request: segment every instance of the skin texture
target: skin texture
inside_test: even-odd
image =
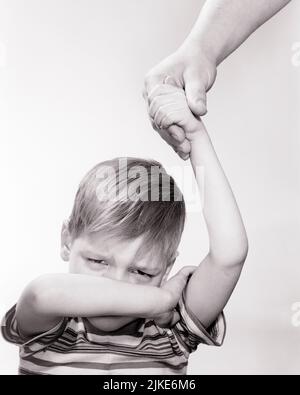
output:
[[[109,331],[115,330],[137,318],[158,318],[167,326],[171,326],[178,319],[172,312],[186,286],[186,305],[206,328],[210,326],[224,308],[238,280],[248,252],[248,243],[245,229],[234,196],[203,123],[193,115],[189,108],[184,91],[169,80],[169,84],[160,85],[153,91],[149,105],[152,118],[165,130],[172,126],[181,129],[191,145],[191,162],[200,192],[202,187],[198,169],[203,167],[205,174],[205,187],[203,193],[204,199],[203,212],[210,240],[210,251],[198,267],[186,267],[166,282],[168,272],[155,253],[146,255],[138,260],[136,255],[143,242],[143,237],[128,241],[107,238],[104,234],[82,235],[73,240],[69,233],[67,224],[63,225],[61,254],[64,260],[69,262],[70,273],[43,276],[33,281],[25,290],[20,299],[17,309],[17,319],[22,332],[28,336],[51,328],[63,317],[77,316],[86,317],[99,329]]]
[[[207,93],[214,84],[217,73],[217,66],[243,43],[251,34],[291,1],[288,0],[207,0],[204,5],[195,24],[187,38],[178,49],[149,71],[145,78],[144,96],[149,111],[149,104],[155,88],[165,82],[167,77],[171,77],[177,86],[185,90],[188,106],[196,117],[204,116],[207,111]],[[168,144],[172,146],[182,159],[188,160],[191,150],[191,146],[181,129],[173,126],[162,131],[150,116],[152,126]]]
[[[32,281],[24,290],[17,304],[17,319],[21,333],[28,337],[45,331],[55,326],[64,317],[86,317],[97,329],[110,332],[116,330],[138,318],[153,318],[162,326],[174,325],[180,317],[173,311],[190,276],[196,268],[192,266],[186,266],[167,281],[167,277],[172,265],[168,267],[162,263],[161,258],[150,253],[138,259],[135,258],[143,241],[143,236],[130,240],[120,240],[112,237],[108,238],[100,232],[91,234],[83,234],[73,240],[69,232],[67,223],[63,224],[61,239],[61,256],[69,265],[69,274],[52,274],[44,275]]]
[[[135,255],[143,241],[142,237],[136,239],[131,242],[108,239],[99,234],[84,236],[75,240],[70,251],[69,264],[69,269],[70,273],[84,274],[87,275],[100,276],[114,280],[127,282],[131,284],[141,284],[156,287],[160,286],[166,274],[166,272],[160,260],[149,256],[140,261],[135,264],[132,264]],[[136,317],[119,317],[108,316],[104,317],[91,317],[90,320],[93,325],[104,330],[109,331],[114,330],[136,319]]]
[[[198,268],[187,266],[165,284],[166,272],[148,257],[145,265],[156,273],[147,279],[132,262],[141,239],[123,244],[115,240],[108,243],[102,235],[91,238],[86,234],[71,242],[66,228],[62,233],[62,257],[70,263],[70,274],[45,275],[35,280],[26,287],[17,305],[17,318],[21,331],[28,336],[49,329],[65,316],[87,316],[97,328],[112,331],[139,317],[161,316],[169,323],[175,320],[172,311],[187,283],[187,305],[205,326],[209,326],[225,306],[239,278],[248,250],[247,236],[231,189],[216,155],[204,125],[196,118],[207,113],[206,94],[215,81],[218,65],[261,25],[290,1],[282,0],[208,0],[205,5],[190,35],[179,49],[147,74],[144,94],[153,126],[165,141],[173,147],[183,160],[191,157],[191,163],[200,189],[201,187],[197,167],[205,168],[204,214],[210,239],[210,251]],[[105,254],[105,264],[101,258]],[[165,78],[171,76],[171,82]]]
[[[248,242],[245,228],[232,190],[217,156],[204,124],[190,111],[184,90],[176,85],[175,81],[170,80],[168,84],[158,85],[152,92],[149,105],[150,116],[163,130],[167,130],[171,126],[179,128],[191,145],[191,163],[201,196],[203,196],[203,213],[209,236],[210,245],[209,252],[192,276],[187,285],[186,296],[186,305],[205,327],[209,326],[223,310],[231,295],[236,285],[248,253]],[[202,174],[204,174],[204,182],[202,182]]]

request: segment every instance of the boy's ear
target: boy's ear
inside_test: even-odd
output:
[[[70,252],[71,240],[71,236],[69,230],[69,224],[68,220],[65,220],[63,223],[61,233],[61,249],[60,253],[61,257],[64,261],[69,261]]]

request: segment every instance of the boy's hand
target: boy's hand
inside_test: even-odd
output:
[[[155,321],[159,326],[164,327],[171,327],[175,325],[179,321],[180,317],[177,311],[174,310],[190,277],[194,272],[198,268],[195,266],[185,266],[175,275],[164,284],[161,288],[167,291],[171,296],[169,304],[169,311],[165,313],[159,315],[155,317],[153,317]]]
[[[197,132],[203,128],[201,121],[195,117],[189,108],[184,90],[176,86],[172,78],[168,78],[165,84],[160,84],[155,87],[149,95],[148,98],[149,107],[148,109],[153,128],[158,131],[161,136],[179,155],[184,160],[188,159],[191,148],[190,144]]]

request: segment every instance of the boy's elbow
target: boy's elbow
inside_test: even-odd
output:
[[[243,239],[243,240],[240,245],[238,257],[241,263],[244,263],[246,260],[248,255],[249,249],[249,243],[248,238],[246,232]]]
[[[230,265],[243,265],[245,262],[247,258],[249,249],[249,244],[248,239],[246,233],[245,233],[239,241],[233,245],[232,252],[228,257],[227,263]]]
[[[226,251],[220,251],[217,253],[211,252],[211,254],[213,258],[213,260],[221,266],[228,267],[232,267],[243,266],[247,258],[249,249],[248,239],[246,237],[244,241],[236,245],[231,248],[227,245]]]
[[[245,262],[247,258],[249,249],[248,244],[247,242],[247,245],[243,246],[242,248],[238,250],[232,260],[232,262],[238,265],[243,265]]]
[[[53,305],[53,294],[51,285],[49,279],[48,275],[44,275],[37,278],[30,283],[25,289],[18,304],[20,306],[29,306],[30,310],[38,313],[46,313],[49,308]]]

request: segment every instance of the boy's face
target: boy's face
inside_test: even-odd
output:
[[[167,276],[170,269],[166,270],[165,265],[158,256],[151,254],[144,256],[137,256],[138,251],[143,242],[143,235],[133,240],[126,241],[110,237],[108,238],[100,232],[87,235],[82,235],[69,243],[67,256],[65,251],[67,240],[65,228],[65,235],[63,229],[62,244],[62,258],[69,261],[69,269],[70,273],[107,277],[114,280],[123,281],[134,284],[140,284],[152,286],[160,286],[162,282]],[[112,317],[98,317],[90,319],[92,324],[105,331],[113,331],[136,319],[131,317]]]

